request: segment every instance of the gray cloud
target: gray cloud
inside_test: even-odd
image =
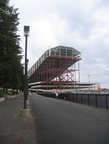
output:
[[[19,7],[20,17],[20,24],[19,28],[22,40],[21,43],[22,47],[24,47],[23,28],[24,24],[30,25],[30,31],[28,56],[30,60],[29,67],[31,67],[35,62],[45,51],[51,47],[55,46],[60,45],[72,46],[78,50],[82,53],[82,61],[80,62],[81,66],[81,81],[86,83],[87,79],[87,75],[90,74],[93,82],[100,82],[102,85],[102,87],[105,86],[109,87],[108,81],[109,77],[109,70],[106,68],[109,63],[109,56],[108,52],[109,42],[109,1],[105,0],[66,0],[22,0],[16,0],[16,4],[14,0],[10,0],[11,4],[15,3],[15,7]]]

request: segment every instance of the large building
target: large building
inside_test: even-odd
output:
[[[81,53],[77,50],[72,47],[60,46],[56,46],[58,47],[55,47],[48,49],[28,71],[29,81],[29,90],[32,91],[53,91],[58,90],[62,91],[75,90],[80,89],[81,86],[83,87],[85,86],[85,87],[87,86],[83,84],[81,85],[80,82],[80,77],[79,62],[81,59]]]

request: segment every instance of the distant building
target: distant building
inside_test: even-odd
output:
[[[81,59],[81,53],[77,50],[72,47],[61,46],[57,46],[49,49],[42,55],[34,65],[30,68],[28,72],[29,80],[29,90],[32,91],[57,91],[55,90],[64,91],[69,91],[82,89],[95,86],[94,82],[93,84],[81,84],[80,81],[80,77],[79,62]]]

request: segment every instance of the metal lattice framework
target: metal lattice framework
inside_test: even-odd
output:
[[[62,89],[63,85],[70,84],[75,85],[80,82],[79,69],[79,60],[81,60],[81,53],[75,49],[71,47],[59,46],[57,47],[55,47],[48,50],[40,57],[36,63],[32,66],[28,72],[29,80],[29,82],[33,89],[34,88],[40,88],[47,89],[47,86],[49,90],[50,89],[57,88]],[[78,71],[78,75],[77,73]]]

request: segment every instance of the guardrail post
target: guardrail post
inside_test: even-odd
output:
[[[74,103],[74,94],[72,94],[72,100]]]
[[[89,93],[88,95],[88,106],[89,104]]]
[[[78,95],[76,93],[76,104],[78,101]]]
[[[83,94],[81,94],[81,102],[83,105]]]
[[[95,99],[96,107],[97,109],[97,94],[95,94]]]
[[[106,108],[108,111],[108,95],[106,93]]]

